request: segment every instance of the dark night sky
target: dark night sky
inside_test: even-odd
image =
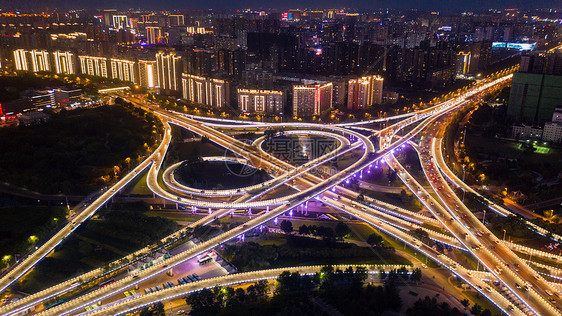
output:
[[[562,8],[562,0],[396,0],[392,1],[374,0],[287,0],[281,1],[265,0],[164,0],[0,0],[0,7],[13,9],[18,8],[24,9],[35,8],[53,8],[57,7],[66,8],[136,8],[159,9],[200,9],[213,8],[217,9],[230,8],[278,8],[282,9],[293,8],[340,8],[344,7],[369,9],[390,7],[388,8],[404,9],[415,8],[425,10],[436,10],[452,12],[463,10],[473,10],[485,8],[520,8],[524,9],[537,8]]]

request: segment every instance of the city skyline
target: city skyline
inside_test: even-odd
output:
[[[517,9],[522,10],[545,9],[562,9],[562,1],[536,0],[494,0],[490,1],[478,0],[469,2],[463,1],[452,1],[442,0],[436,1],[424,0],[420,1],[408,0],[391,3],[380,1],[354,0],[335,1],[330,0],[326,1],[322,0],[286,1],[281,5],[275,2],[269,3],[257,0],[215,0],[203,2],[191,0],[167,0],[156,3],[152,1],[140,0],[127,0],[113,1],[105,0],[93,2],[82,0],[71,1],[67,0],[31,0],[24,3],[18,0],[0,0],[0,8],[6,8],[10,10],[21,9],[25,10],[84,9],[109,9],[114,8],[121,9],[172,10],[224,9],[233,10],[253,9],[260,10],[317,9],[328,9],[332,8],[341,9],[349,8],[354,11],[395,9],[407,11],[414,10],[440,11],[447,15],[464,11],[477,11],[491,9]]]

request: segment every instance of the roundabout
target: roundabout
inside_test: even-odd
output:
[[[252,191],[266,187],[275,181],[266,171],[255,168],[248,160],[241,158],[225,156],[216,156],[212,157],[203,157],[201,162],[193,162],[181,161],[172,165],[165,170],[163,174],[164,183],[171,189],[185,194],[207,196],[234,196],[246,194]],[[181,174],[186,168],[194,169],[201,168],[198,173],[213,172],[221,173],[229,178],[235,179],[238,184],[251,182],[251,185],[223,189],[219,189],[214,181],[210,184],[215,188],[209,189],[202,186],[185,185],[187,174]],[[208,187],[210,181],[206,181]],[[262,179],[267,177],[271,179]]]

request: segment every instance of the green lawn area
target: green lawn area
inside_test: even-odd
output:
[[[183,184],[187,186],[204,190],[213,189],[235,189],[258,184],[265,182],[271,178],[266,171],[258,169],[237,163],[228,163],[221,161],[208,161],[206,162],[192,162],[184,163],[177,168],[174,172],[176,179]]]
[[[356,235],[364,237],[365,235],[364,239],[359,239],[357,240],[365,241],[368,236],[373,233],[376,233],[382,236],[385,245],[390,246],[396,249],[407,253],[415,257],[422,262],[426,262],[426,256],[419,253],[415,251],[415,250],[408,246],[405,247],[404,243],[401,242],[381,231],[365,223],[357,224],[364,226],[359,229],[360,233]],[[433,268],[438,268],[439,266],[429,259],[427,265]]]
[[[542,258],[544,257],[533,256],[532,258],[527,254],[517,251],[512,251],[520,257],[527,260],[531,259],[536,262],[555,267],[559,267],[559,263],[556,261],[548,259]]]
[[[456,262],[468,269],[475,270],[476,270],[478,266],[477,262],[478,262],[473,256],[465,252],[455,248],[453,248],[453,251],[457,259]]]
[[[417,200],[417,198],[413,197],[415,207],[412,207],[411,205],[404,203],[402,199],[400,194],[382,192],[378,191],[365,190],[364,195],[372,198],[378,200],[397,206],[401,208],[416,212],[422,209],[422,205]],[[405,189],[408,194],[409,190]]]
[[[152,196],[152,192],[148,187],[146,181],[148,170],[147,168],[146,171],[143,172],[142,176],[138,177],[136,181],[133,183],[129,184],[125,190],[123,192],[124,195],[135,195],[148,196]]]
[[[536,150],[535,149],[535,153],[546,154],[550,153],[551,149],[547,147],[539,146],[535,146]],[[520,145],[516,147],[519,149],[524,151],[523,144],[519,144]]]
[[[425,222],[420,226],[423,228],[427,228],[427,229],[435,231],[449,236],[452,236],[452,234],[448,231],[444,229],[440,226],[436,226]]]
[[[337,169],[339,170],[343,170],[348,167],[354,163],[361,157],[363,153],[359,150],[355,150],[338,157],[337,160]]]
[[[165,218],[169,220],[183,222],[194,222],[206,216],[202,214],[198,215],[194,215],[189,212],[183,213],[181,213],[177,211],[153,211],[155,210],[147,212],[146,211],[146,215],[152,217],[160,217]]]
[[[352,264],[359,265],[363,264],[368,265],[376,265],[378,264],[383,265],[387,264],[398,265],[411,265],[411,262],[397,254],[387,255],[384,257],[376,257],[376,255],[370,258],[365,259],[363,258],[349,258],[327,259],[323,258],[321,259],[303,260],[291,259],[287,259],[279,260],[271,265],[271,268],[279,268],[291,266],[298,266],[321,265],[339,265]]]
[[[288,159],[291,164],[299,165],[328,153],[329,152],[337,148],[337,141],[330,138],[314,135],[307,136],[301,135],[286,135],[282,136],[279,136],[265,140],[262,144],[262,148],[267,152],[271,152],[276,157],[283,159]],[[304,150],[308,156],[302,155]]]
[[[277,198],[285,196],[299,192],[297,190],[287,185],[282,185],[271,191],[262,196],[264,200],[265,199],[270,199]]]
[[[370,174],[363,172],[363,180],[367,182],[382,186],[389,186],[389,179],[388,175],[389,173],[389,169],[388,165],[384,164],[385,165],[379,165],[378,168],[371,168],[371,172]],[[397,175],[394,181],[390,183],[390,186],[399,187],[405,187]]]
[[[263,246],[268,245],[278,245],[276,246],[282,245],[286,243],[286,235],[282,234],[274,233],[269,233],[264,235],[257,238],[253,238],[255,242]]]

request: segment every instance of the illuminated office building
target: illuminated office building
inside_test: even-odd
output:
[[[184,73],[182,75],[183,97],[184,99],[194,103],[216,108],[223,108],[230,104],[230,87],[229,82],[224,80],[198,76]]]
[[[282,91],[270,90],[244,89],[237,89],[238,99],[238,107],[242,112],[254,114],[273,114],[277,115],[283,113],[284,103],[284,95]]]
[[[375,104],[382,104],[383,81],[382,77],[373,75],[349,80],[348,83],[348,97],[347,108],[350,110],[365,109]]]
[[[103,57],[89,56],[79,56],[81,73],[88,75],[109,78],[108,68],[107,63],[107,58]]]
[[[30,100],[33,108],[39,109],[53,107],[55,106],[55,99],[54,90],[44,90],[42,91],[36,91],[32,94],[34,95],[29,96],[29,100]]]
[[[293,115],[299,117],[303,117],[315,115],[319,115],[324,111],[331,107],[333,94],[332,83],[321,83],[323,84],[297,85],[293,86]]]
[[[156,54],[156,61],[158,77],[159,87],[162,91],[166,93],[170,93],[179,92],[181,88],[182,61],[180,56],[178,56],[174,53],[166,53],[160,52]]]
[[[76,62],[75,55],[70,52],[64,52],[56,51],[53,53],[54,67],[54,71],[58,74],[76,74]]]
[[[135,62],[130,60],[125,60],[112,58],[110,59],[111,73],[111,78],[131,82],[136,82],[135,73]]]
[[[138,81],[141,86],[147,88],[154,88],[159,86],[158,80],[158,76],[156,62],[157,61],[139,60],[138,65],[139,70],[138,73],[139,80]]]

